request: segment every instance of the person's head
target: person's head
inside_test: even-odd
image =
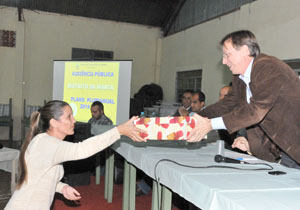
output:
[[[205,104],[205,94],[201,91],[196,91],[198,92],[194,92],[192,96],[192,104],[191,102],[192,111],[198,113],[201,111]]]
[[[42,132],[46,132],[50,135],[63,140],[66,135],[70,135],[74,134],[74,127],[75,121],[72,110],[68,103],[62,101],[54,100],[50,101],[37,112],[32,113],[30,121],[30,125],[29,130],[26,136],[26,138],[22,146],[19,161],[19,173],[20,175],[18,181],[18,187],[21,187],[27,176],[27,169],[25,159],[25,153],[27,148],[33,137]]]
[[[187,108],[191,106],[192,95],[194,91],[192,90],[188,90],[184,91],[184,92],[182,96],[182,105],[185,107],[183,108]]]
[[[51,135],[59,139],[60,139],[64,140],[65,136],[74,134],[74,125],[76,121],[73,116],[73,112],[71,107],[70,107],[68,103],[61,101],[56,100],[52,101],[49,101],[45,106],[41,108],[39,112],[40,114],[40,128],[41,132],[47,132]]]
[[[221,88],[219,94],[219,100],[222,100],[223,99],[225,95],[227,95],[231,88],[230,86],[225,86]]]
[[[239,74],[244,75],[245,72],[252,59],[260,54],[260,49],[255,37],[255,35],[251,32],[246,30],[243,30],[239,31],[233,32],[227,35],[222,39],[220,43],[222,46],[223,54],[223,58],[222,63],[228,66],[230,70],[231,70],[233,74]]]
[[[99,101],[96,101],[92,103],[91,110],[92,118],[97,119],[99,119],[104,113],[104,108],[103,104]]]

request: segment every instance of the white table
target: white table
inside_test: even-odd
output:
[[[19,155],[19,150],[3,147],[4,148],[0,149],[0,169],[11,173],[11,193],[13,193],[15,189],[16,185],[18,161]]]
[[[178,194],[203,210],[263,210],[267,209],[278,210],[291,210],[300,209],[300,170],[290,169],[278,164],[272,163],[274,170],[281,170],[287,172],[287,174],[278,176],[269,175],[266,171],[243,171],[232,169],[223,169],[217,168],[203,169],[187,168],[168,162],[162,162],[157,166],[156,176],[160,178],[160,183]],[[152,142],[153,146],[143,146],[143,144],[129,141],[119,141],[111,147],[124,157],[130,163],[141,170],[154,179],[154,168],[156,163],[162,159],[169,159],[184,164],[196,166],[221,165],[234,166],[242,168],[257,168],[262,166],[243,165],[239,164],[215,163],[214,158],[216,151],[216,145],[210,144],[201,147],[201,144],[191,145],[186,146],[183,142],[169,142],[165,141],[159,142]],[[225,151],[225,155],[229,155],[230,151]]]

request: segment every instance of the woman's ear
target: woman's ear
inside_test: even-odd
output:
[[[50,129],[52,127],[53,128],[57,128],[58,126],[57,120],[56,120],[52,118],[53,119],[50,119],[49,123]]]

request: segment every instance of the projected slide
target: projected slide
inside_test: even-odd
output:
[[[111,63],[107,62],[99,63],[88,62],[84,63],[73,63],[66,63],[65,71],[64,92],[64,96],[63,100],[70,104],[73,110],[75,118],[79,121],[83,122],[87,121],[90,117],[90,105],[95,101],[99,101],[103,103],[105,110],[106,115],[114,122],[116,122],[117,103],[118,91],[118,81],[119,63]]]
[[[91,117],[91,110],[90,112],[91,104],[95,101],[103,102],[105,115],[113,121],[113,124],[119,124],[128,120],[129,114],[130,87],[131,69],[132,61],[58,61],[54,61],[53,99],[63,100],[67,102],[71,105],[75,119],[81,122],[87,122]]]

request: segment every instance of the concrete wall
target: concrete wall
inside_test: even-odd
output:
[[[158,83],[160,51],[161,45],[161,33],[159,28],[153,28],[139,25],[100,20],[41,12],[36,12],[27,10],[23,10],[24,16],[24,21],[18,22],[17,8],[2,8],[0,11],[0,29],[17,31],[16,48],[0,47],[0,103],[8,103],[8,98],[13,97],[14,139],[20,140],[20,124],[23,113],[23,99],[25,98],[28,104],[35,105],[42,105],[44,100],[50,100],[52,97],[53,60],[71,60],[72,47],[90,49],[114,51],[114,59],[133,59],[133,64],[131,86],[131,95],[137,92],[142,85],[154,82]],[[8,129],[1,128],[0,131],[5,138]]]

